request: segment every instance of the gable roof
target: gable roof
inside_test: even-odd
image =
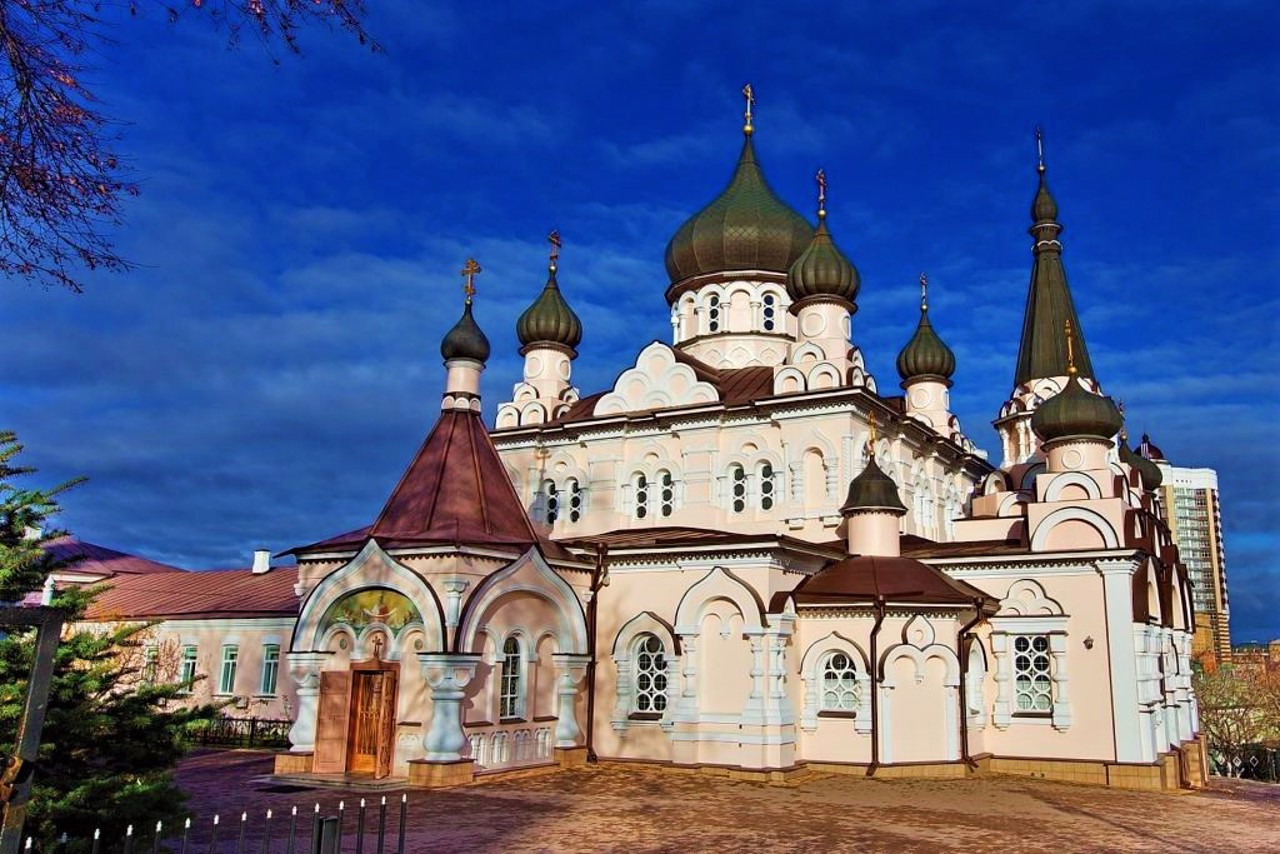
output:
[[[993,609],[997,603],[989,595],[967,583],[950,577],[944,572],[912,558],[876,556],[855,556],[836,562],[818,573],[803,580],[792,593],[797,605],[832,605],[854,603],[873,603],[879,599],[890,605],[945,606],[972,607],[976,600]]]
[[[91,576],[112,577],[123,575],[135,575],[182,572],[178,567],[154,561],[84,541],[69,535],[49,541],[43,549],[62,565],[61,571]]]
[[[294,591],[298,573],[296,567],[276,567],[265,573],[254,574],[250,569],[195,571],[178,570],[160,573],[121,575],[109,581],[109,588],[97,596],[86,612],[86,619],[93,620],[169,618],[262,617],[297,615],[300,601]]]

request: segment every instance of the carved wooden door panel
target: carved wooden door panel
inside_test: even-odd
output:
[[[351,673],[347,671],[326,671],[321,673],[317,729],[312,771],[318,773],[339,773],[345,770],[351,687]]]
[[[347,770],[358,773],[373,773],[376,769],[380,729],[379,725],[383,702],[383,694],[386,686],[385,671],[356,671],[354,675],[350,735],[348,746]]]
[[[381,707],[379,711],[378,732],[374,778],[381,779],[391,775],[394,758],[397,715],[397,702],[398,682],[397,673],[390,671],[382,671]]]

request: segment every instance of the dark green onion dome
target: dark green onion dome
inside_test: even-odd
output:
[[[898,488],[895,483],[878,465],[875,459],[871,457],[862,471],[851,481],[846,500],[840,509],[841,514],[847,516],[859,510],[878,510],[891,512],[897,515],[903,515],[908,511],[900,499]]]
[[[1035,411],[1031,420],[1032,429],[1044,441],[1079,436],[1111,440],[1123,426],[1123,418],[1112,399],[1088,392],[1080,383],[1073,365],[1066,385],[1062,391],[1041,404]]]
[[[1140,480],[1145,491],[1152,491],[1161,485],[1163,478],[1163,474],[1155,463],[1145,458],[1131,449],[1128,445],[1126,436],[1122,432],[1118,451],[1120,460],[1138,472]]]
[[[904,389],[912,380],[927,379],[940,379],[948,385],[956,365],[954,353],[938,336],[929,322],[927,304],[922,302],[920,318],[915,334],[897,356],[897,369],[902,379]]]
[[[516,325],[517,336],[522,346],[521,354],[534,344],[556,344],[573,350],[580,342],[582,335],[582,323],[566,302],[558,286],[556,275],[556,264],[549,266],[549,277],[541,294],[520,316]]]
[[[766,181],[755,154],[752,139],[748,133],[731,181],[719,197],[685,222],[671,239],[666,249],[665,263],[672,284],[702,274],[738,270],[762,270],[786,274],[813,237],[813,228],[804,218],[777,197]]]
[[[854,303],[860,288],[860,277],[856,269],[835,244],[826,226],[825,215],[820,210],[818,226],[807,246],[789,269],[786,284],[788,293],[793,301],[793,312],[800,301],[815,298],[836,299],[849,303],[851,311],[856,309]]]
[[[486,363],[491,351],[489,341],[474,319],[470,298],[465,302],[463,314],[460,319],[446,335],[441,344],[441,355],[447,361],[454,359],[468,359]]]
[[[1045,168],[1042,162],[1038,167],[1039,181],[1037,190],[1032,202],[1031,213],[1033,225],[1043,223],[1057,221],[1059,211],[1057,203],[1047,185]]]

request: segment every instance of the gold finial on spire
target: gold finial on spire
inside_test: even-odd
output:
[[[928,282],[926,273],[922,271],[919,277],[919,281],[921,288],[921,310],[926,312],[928,307],[927,302],[927,292]]]
[[[1064,330],[1066,342],[1067,358],[1067,372],[1069,376],[1074,376],[1077,372],[1074,361],[1073,336],[1073,330],[1069,317],[1064,323]]]
[[[474,277],[483,270],[474,258],[469,258],[461,271],[461,275],[465,278],[464,291],[466,297],[464,302],[468,305],[472,303],[472,298],[476,292],[474,284]]]
[[[1043,135],[1041,127],[1037,124],[1035,128],[1035,133],[1037,148],[1037,156],[1038,160],[1037,171],[1043,175],[1046,170],[1044,159],[1043,140]]]
[[[744,119],[744,133],[749,136],[753,133],[753,117],[752,108],[756,101],[752,85],[748,82],[743,86],[742,93],[746,100]]]
[[[815,178],[818,188],[818,216],[820,219],[825,218],[826,214],[825,205],[827,186],[827,181],[824,168],[818,168]]]
[[[875,454],[874,447],[877,437],[877,420],[875,412],[871,411],[868,415],[867,423],[868,427],[867,450],[870,457],[874,459]]]
[[[556,272],[559,253],[562,245],[561,237],[558,229],[553,229],[549,234],[547,238],[551,246],[549,257],[550,259],[549,268],[552,273]]]

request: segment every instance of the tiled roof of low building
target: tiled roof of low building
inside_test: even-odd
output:
[[[80,540],[72,536],[64,536],[50,541],[44,549],[61,563],[67,564],[66,571],[88,575],[110,577],[121,575],[147,575],[151,574],[181,572],[178,567],[150,560]]]
[[[98,596],[87,611],[86,618],[92,620],[173,618],[197,619],[210,618],[290,616],[298,614],[299,600],[294,591],[298,573],[296,567],[276,567],[265,573],[255,574],[249,569],[186,571],[118,576],[107,583],[110,587]]]
[[[815,605],[884,602],[891,605],[940,605],[971,606],[978,601],[990,608],[996,601],[972,585],[950,577],[940,570],[909,557],[855,556],[837,562],[801,582],[792,594],[797,604]]]

